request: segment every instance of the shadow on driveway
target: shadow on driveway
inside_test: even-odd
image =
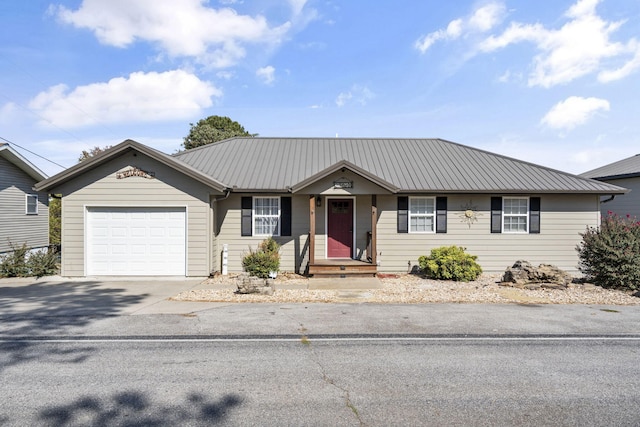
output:
[[[130,288],[105,286],[98,282],[38,282],[22,285],[0,286],[0,319],[2,323],[0,333],[4,335],[26,335],[30,336],[58,334],[68,332],[65,328],[81,326],[89,322],[96,317],[106,317],[121,314],[126,308],[139,303],[149,296],[149,293],[131,292],[135,288],[135,284]]]
[[[26,337],[36,339],[54,336],[80,334],[82,328],[97,319],[119,315],[128,308],[143,301],[149,294],[135,291],[135,284],[130,288],[105,286],[98,282],[43,282],[20,284],[9,283],[5,285],[0,284],[0,371],[14,365],[34,360],[54,360],[61,363],[82,363],[94,349],[88,346],[77,347],[72,350],[50,350],[46,352],[33,341],[21,339]]]

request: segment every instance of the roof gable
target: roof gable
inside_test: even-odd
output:
[[[227,186],[212,177],[201,172],[173,157],[129,139],[89,159],[83,161],[48,179],[37,183],[34,187],[38,191],[51,189],[77,177],[87,171],[107,162],[113,158],[123,153],[131,150],[135,150],[192,178],[221,192],[225,190]]]
[[[475,192],[512,194],[523,193],[569,193],[622,194],[626,189],[515,159],[440,139],[344,138],[269,138],[237,137],[176,154],[175,157],[206,174],[230,185],[236,190],[267,191],[296,191],[327,174],[340,162],[351,167],[353,171],[398,192],[463,193]]]
[[[46,179],[47,175],[30,162],[16,151],[8,144],[0,144],[0,157],[2,157],[13,164],[35,180],[37,182]]]
[[[291,192],[295,193],[324,178],[340,170],[345,169],[349,170],[383,188],[392,193],[396,193],[400,190],[393,185],[362,169],[345,160],[343,160],[335,164],[302,181],[291,187]]]

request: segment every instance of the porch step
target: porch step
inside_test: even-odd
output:
[[[365,263],[349,264],[343,264],[335,263],[333,264],[314,264],[309,266],[308,274],[314,277],[336,278],[359,277],[372,277],[376,275],[377,271],[377,266],[375,265]]]

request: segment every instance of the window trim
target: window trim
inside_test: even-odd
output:
[[[28,215],[38,215],[39,213],[38,205],[39,199],[37,194],[25,194],[25,214]],[[34,197],[35,201],[35,212],[30,212],[29,209],[29,199]]]
[[[436,197],[432,196],[410,196],[409,198],[407,214],[408,216],[408,234],[435,234],[436,232],[437,226],[436,222],[437,218]],[[432,213],[424,214],[418,214],[412,213],[412,201],[418,199],[428,199],[432,200],[433,204],[433,209]],[[411,220],[415,217],[432,217],[432,229],[429,231],[413,231],[411,225]]]
[[[530,197],[526,196],[525,197],[509,196],[510,197],[503,196],[502,199],[502,233],[507,234],[529,234],[530,226]],[[526,212],[523,214],[505,214],[505,200],[526,200]],[[507,231],[505,227],[505,217],[524,217],[526,222],[525,223],[525,230]]]
[[[253,196],[252,201],[252,236],[265,236],[263,237],[273,236],[278,237],[281,233],[281,223],[282,205],[280,196]],[[277,215],[268,215],[258,214],[256,211],[256,199],[273,199],[277,200],[277,206],[278,208]],[[259,218],[274,218],[274,216],[277,220],[277,228],[276,233],[268,234],[260,234],[256,233],[256,220]]]

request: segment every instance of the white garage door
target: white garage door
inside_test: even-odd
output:
[[[87,208],[87,238],[86,242],[87,258],[87,275],[95,276],[108,275],[183,276],[187,273],[185,269],[186,249],[186,236],[185,229],[186,219],[185,208]]]

